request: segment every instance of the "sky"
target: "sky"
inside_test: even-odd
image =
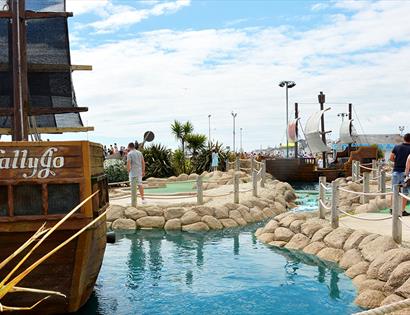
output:
[[[89,107],[89,113],[82,114],[85,125],[95,126],[95,131],[84,135],[51,136],[52,139],[85,138],[107,144],[115,142],[124,145],[133,140],[141,140],[145,131],[150,130],[156,134],[156,142],[174,148],[179,145],[170,132],[170,125],[174,119],[193,122],[196,132],[208,135],[208,115],[211,115],[211,138],[232,147],[232,111],[236,112],[236,146],[240,146],[240,128],[243,129],[243,148],[247,151],[285,142],[286,116],[285,90],[277,85],[281,80],[294,80],[297,86],[289,90],[289,115],[293,116],[293,103],[299,102],[302,127],[310,115],[319,109],[317,94],[322,90],[326,95],[326,105],[332,109],[326,113],[326,128],[333,139],[337,139],[340,119],[336,114],[347,112],[349,102],[354,104],[354,124],[359,133],[398,133],[401,125],[410,130],[409,76],[410,62],[410,1],[233,1],[168,0],[163,1],[103,0],[67,0],[67,10],[74,13],[69,25],[73,64],[92,64],[93,72],[79,71],[73,75],[78,105]]]

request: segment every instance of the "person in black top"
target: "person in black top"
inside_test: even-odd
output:
[[[391,153],[390,160],[394,162],[394,165],[392,177],[392,186],[399,185],[403,184],[406,176],[405,172],[406,168],[406,163],[410,155],[410,133],[404,134],[404,141],[401,145],[396,145]],[[408,195],[409,191],[408,187],[403,188],[403,193]],[[403,198],[403,212],[407,204],[407,200]]]

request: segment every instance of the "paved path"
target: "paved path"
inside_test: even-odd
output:
[[[348,227],[356,230],[360,229],[371,233],[375,233],[388,236],[392,236],[392,219],[385,220],[381,221],[368,221],[360,220],[347,216],[343,216],[345,217],[340,218],[340,226]],[[368,213],[365,213],[356,215],[365,218],[382,218],[390,215],[388,214]],[[403,224],[402,227],[403,236],[403,241],[410,244],[410,229]],[[403,217],[404,222],[410,227],[410,216],[405,216],[407,217]]]

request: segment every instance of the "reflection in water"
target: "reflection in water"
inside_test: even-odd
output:
[[[96,287],[96,294],[80,314],[146,314],[150,313],[173,314],[177,313],[214,314],[260,314],[271,313],[273,308],[277,314],[311,314],[323,312],[322,308],[326,309],[326,314],[351,313],[357,309],[351,305],[355,292],[351,283],[334,264],[323,262],[316,257],[299,252],[267,246],[258,242],[253,233],[258,225],[227,231],[214,231],[203,234],[193,234],[177,232],[169,233],[162,231],[138,231],[132,234],[128,234],[117,244],[108,246],[101,274]],[[124,277],[126,291],[120,276]],[[113,279],[112,274],[118,274],[117,279]],[[295,298],[299,303],[295,307],[294,303]]]

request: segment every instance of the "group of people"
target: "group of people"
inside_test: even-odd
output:
[[[126,152],[127,151],[125,146],[122,146],[118,147],[117,143],[112,144],[107,147],[108,146],[104,145],[104,155],[107,159],[110,156],[118,156],[123,157]]]
[[[404,135],[403,143],[395,146],[390,156],[390,161],[394,162],[394,166],[392,176],[392,185],[394,186],[401,185],[404,193],[402,194],[409,195],[410,187],[410,180],[409,176],[410,170],[410,132]],[[405,212],[405,208],[407,204],[407,200],[403,197],[403,215],[410,215],[410,213]]]

